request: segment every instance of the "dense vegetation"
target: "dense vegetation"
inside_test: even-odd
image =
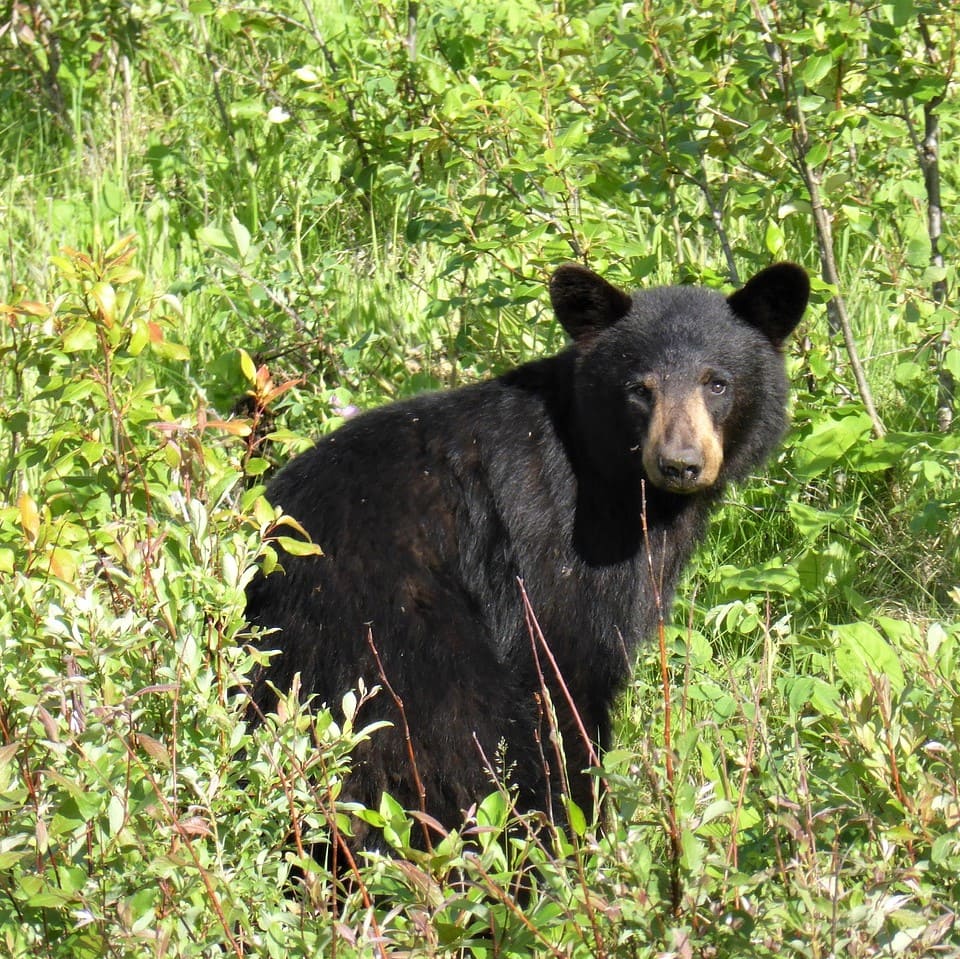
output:
[[[958,189],[957,10],[945,0],[771,4],[733,0],[617,4],[528,0],[123,3],[12,2],[0,33],[0,238],[4,261],[0,316],[0,954],[13,957],[188,956],[960,956],[960,456],[955,215]],[[291,699],[265,728],[244,729],[238,692],[255,654],[244,646],[243,589],[256,563],[281,564],[290,529],[259,496],[268,471],[353,408],[464,381],[559,347],[543,284],[554,264],[577,258],[626,287],[668,282],[732,283],[778,257],[801,261],[817,278],[814,305],[790,354],[794,423],[778,462],[725,503],[662,636],[642,655],[620,715],[618,746],[597,776],[611,798],[604,832],[572,806],[563,828],[516,826],[507,794],[492,788],[468,829],[419,854],[406,846],[415,822],[386,797],[378,810],[347,810],[336,797],[363,728],[363,692],[310,716]],[[348,828],[352,813],[385,826],[398,857],[358,862],[349,888],[336,895],[330,873],[308,855],[314,838]]]

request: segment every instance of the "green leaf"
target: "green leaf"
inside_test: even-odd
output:
[[[915,5],[913,0],[893,0],[892,6],[894,26],[900,28],[904,27],[911,22],[914,16]]]
[[[868,441],[860,443],[851,453],[851,464],[857,471],[866,473],[886,470],[903,462],[904,457],[916,444],[916,438],[908,434],[897,434],[889,433],[882,438],[871,437]]]
[[[814,144],[807,152],[804,158],[805,163],[812,168],[820,167],[827,159],[830,153],[830,145],[824,142],[820,142]]]
[[[783,232],[779,225],[774,221],[769,221],[765,232],[764,241],[765,247],[772,256],[777,257],[781,255],[785,245],[785,240]]]
[[[289,536],[278,536],[275,541],[284,551],[293,556],[322,556],[323,552],[319,545]]]
[[[735,806],[729,801],[725,799],[717,799],[710,803],[699,815],[700,823],[699,830],[703,828],[718,818],[727,816],[735,810]]]
[[[681,857],[681,863],[686,871],[697,872],[703,861],[705,854],[705,848],[693,831],[687,828],[683,828],[680,833]]]
[[[942,368],[946,371],[950,373],[956,383],[960,385],[960,348],[952,347],[945,352],[942,363]]]
[[[257,476],[261,475],[269,469],[271,464],[268,460],[260,457],[253,457],[245,464],[245,473],[249,476]]]
[[[865,413],[855,413],[851,415],[827,416],[816,422],[810,433],[804,437],[795,449],[793,467],[798,473],[806,478],[812,478],[837,465],[839,460],[871,430],[870,417]]]
[[[788,701],[791,709],[795,716],[803,716],[810,707],[822,716],[840,716],[840,695],[836,688],[819,677],[805,676],[793,678],[788,684]]]
[[[112,795],[108,803],[107,812],[110,834],[112,836],[116,836],[122,828],[125,820],[126,812],[123,803],[117,795]]]
[[[247,120],[262,116],[266,111],[262,100],[258,98],[246,98],[246,99],[234,101],[228,105],[228,112],[231,118],[237,120]]]
[[[851,688],[869,692],[872,686],[870,677],[886,676],[894,692],[898,694],[903,691],[906,682],[902,667],[895,651],[879,631],[869,623],[861,621],[835,627],[833,632],[837,645],[835,657],[838,672]]]
[[[570,827],[577,836],[582,838],[585,835],[587,827],[586,819],[583,812],[577,804],[567,795],[563,799]]]
[[[250,250],[251,235],[245,226],[235,217],[231,219],[231,233],[233,241],[233,248],[240,260],[245,260]]]
[[[424,126],[420,126],[393,134],[393,138],[399,141],[404,141],[414,143],[420,143],[429,140],[440,138],[440,132],[432,127]]]
[[[63,350],[68,353],[81,352],[96,350],[99,344],[95,327],[93,323],[87,320],[81,320],[70,327],[64,336],[63,343]]]
[[[813,542],[823,530],[835,525],[839,519],[833,511],[820,510],[807,504],[793,500],[788,503],[788,510],[803,539],[808,542]]]
[[[800,77],[807,86],[814,86],[827,76],[834,67],[834,59],[830,54],[810,56],[804,59],[800,71]]]
[[[507,802],[503,794],[498,790],[487,795],[478,806],[476,816],[478,824],[499,827],[503,826],[507,815]]]
[[[197,238],[202,244],[222,250],[228,250],[232,249],[232,244],[223,231],[216,227],[210,226],[202,226],[197,231]]]

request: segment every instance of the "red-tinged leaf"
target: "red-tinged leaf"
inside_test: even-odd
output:
[[[174,824],[179,834],[185,837],[208,836],[212,836],[213,832],[208,823],[202,817],[196,816],[191,816],[178,821]]]
[[[93,262],[90,256],[74,249],[70,247],[64,247],[61,251],[75,263],[73,264],[78,264],[88,270],[92,270],[93,266]]]
[[[19,741],[14,741],[0,747],[0,768],[10,763],[19,749],[21,745]]]
[[[24,300],[17,304],[15,310],[28,315],[40,317],[47,317],[50,313],[50,309],[49,305],[35,301]]]
[[[409,816],[426,825],[440,836],[445,838],[449,833],[447,829],[434,817],[426,813],[414,810],[409,810]]]
[[[143,273],[136,268],[123,266],[118,266],[115,268],[111,268],[109,273],[110,281],[116,285],[122,285],[139,281],[143,279]]]
[[[151,424],[151,428],[152,428],[160,432],[165,436],[172,437],[182,429],[181,424],[174,422],[162,421]]]
[[[237,419],[235,420],[209,420],[205,423],[206,428],[222,430],[230,435],[237,436],[248,436],[252,431],[252,426],[249,420]]]
[[[271,403],[278,397],[289,390],[303,383],[304,378],[297,378],[285,382],[279,386],[272,389],[264,400],[266,404]]]
[[[272,382],[267,365],[262,365],[256,370],[255,387],[258,395],[262,395],[272,387]]]
[[[60,742],[59,729],[57,723],[47,709],[39,704],[36,711],[37,717],[44,729],[47,739],[51,742],[57,743]]]
[[[140,733],[136,737],[139,745],[150,757],[164,765],[170,765],[171,761],[170,753],[162,743],[150,736]]]
[[[136,238],[136,233],[129,233],[119,238],[104,252],[104,261],[127,259],[136,252],[136,248],[133,244]]]
[[[159,324],[153,321],[148,321],[147,324],[150,341],[153,343],[159,343],[163,342],[164,338],[162,329]]]

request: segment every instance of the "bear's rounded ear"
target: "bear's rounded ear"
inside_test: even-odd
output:
[[[626,315],[632,305],[631,297],[585,267],[573,264],[567,264],[557,269],[550,280],[550,297],[557,319],[569,335],[577,342],[587,341]]]
[[[766,268],[752,278],[741,289],[728,296],[728,303],[733,312],[741,319],[765,334],[775,347],[780,348],[799,322],[807,305],[811,285],[806,272],[802,267],[792,263],[780,263]]]

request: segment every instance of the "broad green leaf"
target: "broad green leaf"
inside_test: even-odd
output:
[[[833,467],[837,466],[845,453],[870,433],[871,423],[869,416],[865,413],[857,413],[850,415],[836,416],[830,415],[816,422],[811,432],[802,438],[795,449],[793,467],[797,473],[808,478],[814,477]]]
[[[697,837],[693,830],[683,827],[680,831],[681,862],[685,870],[696,872],[702,864],[705,854],[705,847]]]
[[[70,327],[64,336],[63,343],[63,350],[68,353],[91,351],[98,348],[99,342],[94,324],[87,320],[81,320]]]
[[[230,241],[222,230],[216,227],[210,226],[202,226],[197,231],[197,239],[204,244],[222,250],[229,250],[233,247]]]
[[[107,806],[107,813],[110,832],[110,835],[115,837],[123,827],[125,821],[126,813],[123,803],[117,795],[111,796]]]
[[[292,537],[284,536],[277,536],[276,543],[287,553],[294,556],[322,556],[324,551],[316,544]]]
[[[805,58],[802,63],[800,71],[800,76],[804,83],[810,86],[815,86],[835,68],[834,59],[830,54],[824,55],[815,55]]]
[[[886,676],[894,692],[898,694],[903,691],[906,682],[902,667],[895,650],[877,629],[868,623],[861,621],[834,627],[834,636],[837,643],[835,658],[838,671],[842,677],[852,688],[867,692],[872,686],[870,677]]]
[[[265,108],[262,100],[258,98],[248,98],[230,103],[227,109],[231,118],[235,120],[247,120],[262,116],[265,112]]]

